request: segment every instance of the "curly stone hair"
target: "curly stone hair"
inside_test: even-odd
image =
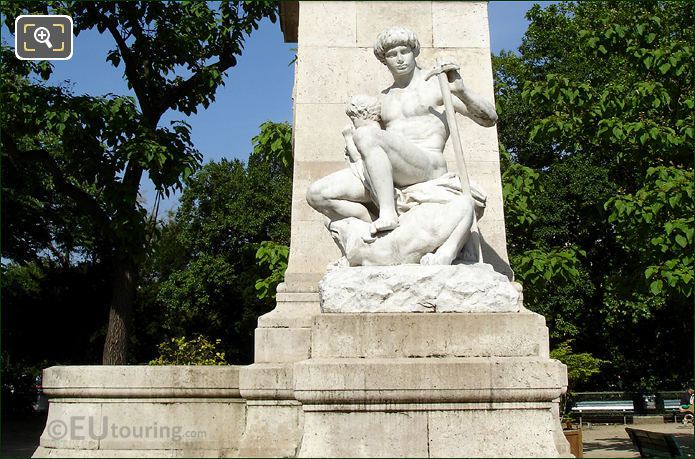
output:
[[[420,43],[414,32],[406,28],[397,26],[389,28],[381,32],[377,37],[374,47],[374,55],[383,63],[385,63],[385,55],[387,51],[397,46],[408,46],[412,49],[414,56],[417,57],[420,51]]]
[[[365,95],[355,95],[348,100],[345,111],[348,116],[352,118],[356,118],[368,120],[380,121],[381,107],[380,101],[377,98]]]

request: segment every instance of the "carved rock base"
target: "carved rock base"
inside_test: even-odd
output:
[[[517,312],[521,309],[522,297],[519,284],[511,283],[507,277],[493,270],[490,264],[466,264],[430,266],[416,265],[350,267],[336,267],[328,271],[319,285],[322,312],[341,313],[362,312]]]

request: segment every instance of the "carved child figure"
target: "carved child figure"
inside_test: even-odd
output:
[[[376,198],[372,188],[369,174],[366,170],[362,156],[355,144],[354,138],[355,133],[363,129],[367,129],[372,128],[381,129],[381,104],[377,98],[365,95],[357,95],[350,98],[346,106],[345,112],[352,122],[344,128],[342,132],[346,145],[346,158],[349,167],[357,178],[359,178],[372,200],[376,203]]]

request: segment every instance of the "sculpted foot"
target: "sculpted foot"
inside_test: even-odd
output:
[[[433,253],[429,253],[423,256],[420,260],[420,265],[451,265],[455,257],[448,254],[441,253],[438,251]]]
[[[363,242],[368,243],[368,244],[373,242],[376,241],[377,238],[373,235],[363,235],[362,238]]]
[[[379,232],[389,231],[395,229],[399,225],[398,217],[394,215],[393,217],[380,217],[372,223],[370,227],[370,231],[371,235],[375,235]]]

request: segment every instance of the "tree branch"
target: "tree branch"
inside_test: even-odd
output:
[[[204,75],[210,70],[215,69],[221,74],[236,64],[236,59],[231,52],[221,56],[219,61],[204,67],[200,69],[193,75],[179,84],[172,86],[166,91],[161,99],[159,111],[163,114],[168,108],[173,106],[176,102],[192,91],[197,85],[201,84]]]
[[[119,51],[123,60],[125,68],[125,74],[133,89],[145,116],[149,119],[152,115],[146,103],[148,95],[146,86],[139,76],[137,65],[132,53],[125,40],[118,29],[117,25],[112,16],[108,16],[100,12],[97,12],[94,6],[90,4],[86,7],[92,9],[94,13],[99,15],[116,42]]]
[[[19,149],[16,142],[7,132],[7,130],[2,130],[1,135],[3,145],[11,160],[17,162],[40,164],[44,166],[51,175],[57,190],[63,193],[75,201],[81,208],[87,212],[107,239],[112,239],[113,233],[110,226],[111,220],[107,213],[100,207],[95,199],[83,190],[68,182],[65,177],[59,166],[47,151],[42,149],[24,150]]]
[[[59,251],[57,247],[55,247],[53,241],[48,241],[48,247],[49,251],[56,257],[61,264],[63,268],[70,268],[69,254],[67,257]]]
[[[116,42],[124,63],[125,69],[125,74],[132,86],[144,116],[151,128],[155,130],[162,113],[157,113],[151,107],[149,96],[146,86],[139,74],[135,59],[123,36],[121,34],[113,17],[100,14],[108,29]],[[141,166],[130,160],[126,168],[123,179],[123,183],[130,190],[134,190],[132,195],[136,197],[143,170]],[[135,35],[136,40],[142,40],[143,36],[140,29],[133,25],[133,29],[130,33]],[[118,8],[122,8],[119,4]]]

